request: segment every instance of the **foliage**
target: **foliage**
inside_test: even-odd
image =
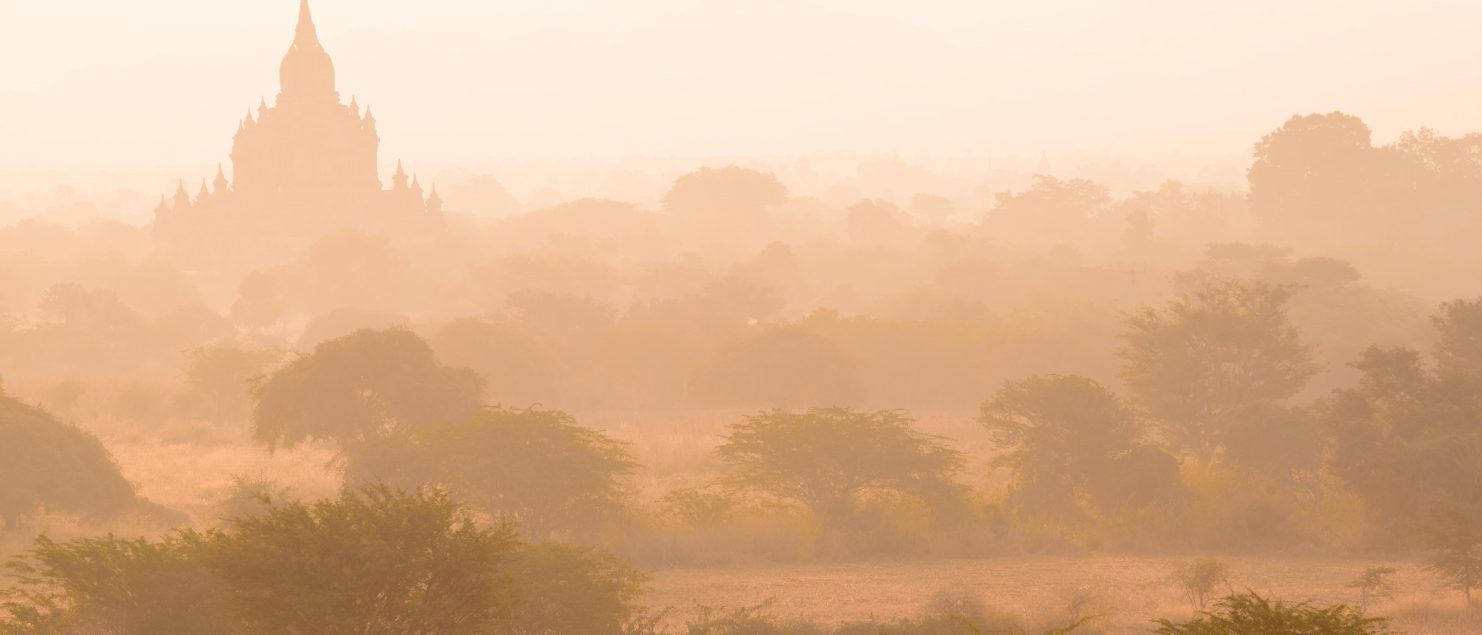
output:
[[[1207,279],[1194,280],[1194,286],[1160,309],[1142,309],[1129,320],[1123,351],[1124,375],[1138,402],[1161,426],[1165,437],[1203,462],[1213,461],[1224,447],[1232,430],[1241,422],[1234,415],[1253,405],[1275,403],[1295,395],[1317,369],[1283,309],[1293,289],[1263,282]]]
[[[1017,621],[992,614],[980,602],[958,597],[943,598],[937,597],[920,615],[889,620],[873,619],[830,626],[802,619],[782,620],[771,614],[770,609],[775,603],[775,597],[756,605],[732,609],[722,609],[704,605],[697,607],[697,616],[687,621],[683,635],[1026,635],[1032,632]],[[1078,630],[1096,618],[1085,617],[1076,619],[1065,625],[1040,631],[1038,635],[1064,635]]]
[[[715,453],[726,465],[725,483],[741,491],[753,491],[803,505],[822,517],[837,520],[851,515],[866,494],[888,493],[940,500],[958,487],[951,480],[962,468],[964,458],[941,438],[916,432],[909,417],[898,411],[863,411],[844,408],[828,408],[796,413],[777,410],[755,414],[732,426]]]
[[[1349,588],[1357,589],[1360,594],[1361,607],[1366,607],[1372,599],[1391,598],[1395,591],[1393,576],[1396,572],[1396,568],[1385,566],[1374,566],[1366,568],[1364,572],[1345,585]]]
[[[505,628],[499,633],[510,635],[564,635],[578,633],[586,635],[622,635],[637,616],[634,611],[635,601],[641,596],[647,577],[627,563],[609,554],[589,549],[556,543],[540,543],[522,547],[517,552],[510,566],[511,577],[518,582],[518,602]]]
[[[769,207],[783,203],[787,198],[787,190],[773,175],[733,166],[719,168],[705,168],[679,176],[663,199],[663,210],[672,214],[686,214],[723,221],[752,221]]]
[[[406,487],[434,484],[447,487],[455,496],[487,512],[519,524],[522,531],[533,536],[593,529],[622,512],[628,495],[629,482],[636,465],[626,445],[594,430],[580,426],[570,414],[552,410],[491,408],[467,422],[429,427],[409,436],[391,438],[367,446],[350,457],[347,478],[352,482],[382,481]]]
[[[1306,603],[1291,605],[1272,601],[1253,592],[1228,595],[1219,602],[1220,609],[1183,623],[1176,623],[1166,619],[1160,619],[1155,633],[1163,635],[1378,635],[1389,632],[1383,619],[1366,617],[1361,610],[1341,604],[1324,607],[1313,607]]]
[[[1413,349],[1370,347],[1354,365],[1362,374],[1357,386],[1337,391],[1323,406],[1323,419],[1333,438],[1331,471],[1365,499],[1382,527],[1399,540],[1422,534],[1420,524],[1437,507],[1444,509],[1482,497],[1482,434],[1474,424],[1482,413],[1482,333],[1482,300],[1445,302],[1433,320],[1438,340],[1433,352],[1434,364],[1429,366],[1420,352]]]
[[[218,579],[206,566],[204,537],[187,531],[155,542],[109,536],[58,543],[42,535],[28,555],[8,562],[5,568],[18,584],[8,593],[0,595],[0,607],[9,617],[0,621],[0,633],[36,635],[84,633],[104,635],[194,635],[205,633],[226,635],[239,632]]]
[[[293,633],[378,633],[387,635],[497,632],[493,628],[509,618],[517,600],[509,567],[519,545],[512,527],[483,528],[444,493],[433,490],[407,494],[380,485],[345,493],[341,498],[309,504],[295,502],[272,504],[264,514],[233,519],[227,530],[215,538],[209,555],[212,568],[220,575],[245,624],[254,632]]]
[[[316,504],[280,503],[265,497],[261,513],[234,517],[226,528],[204,534],[185,531],[158,540],[85,537],[60,544],[42,536],[28,553],[4,567],[17,584],[0,595],[0,632],[31,635],[226,635],[260,633],[495,635],[622,635],[638,622],[635,603],[647,578],[621,560],[599,551],[550,543],[531,545],[519,543],[511,526],[483,527],[441,492],[428,490],[409,495],[383,486],[368,486]]]
[[[1428,568],[1443,578],[1448,586],[1463,591],[1470,603],[1473,589],[1482,585],[1482,508],[1474,503],[1453,502],[1441,505],[1432,512],[1431,522],[1425,532],[1425,539],[1433,551]]]
[[[289,488],[279,485],[267,478],[236,475],[232,477],[232,484],[227,496],[216,505],[219,520],[227,521],[237,518],[255,515],[263,512],[275,501],[282,501],[289,498],[292,492]]]
[[[312,353],[301,357],[253,384],[255,439],[271,448],[290,447],[309,439],[325,439],[337,442],[345,452],[369,441],[435,424],[468,421],[481,407],[483,380],[471,371],[450,368],[440,364],[425,341],[410,331],[396,328],[383,331],[362,331],[317,345]]]
[[[1175,572],[1173,578],[1194,608],[1203,610],[1209,599],[1220,585],[1229,586],[1229,570],[1223,562],[1211,557],[1198,560],[1188,564]]]
[[[138,504],[133,486],[124,478],[109,452],[94,435],[59,421],[47,413],[0,394],[0,531],[15,526],[22,516],[29,515],[44,505],[47,509],[102,517],[115,516]]]
[[[980,419],[995,444],[1004,450],[994,463],[1014,470],[1016,496],[1021,503],[1041,511],[1078,512],[1082,498],[1092,498],[1104,508],[1143,506],[1177,488],[1177,461],[1144,443],[1137,419],[1112,392],[1093,380],[1077,376],[1051,375],[1005,383],[993,400],[983,405]]]
[[[215,423],[245,421],[251,416],[252,406],[249,389],[251,379],[268,373],[283,357],[282,351],[224,346],[203,346],[189,352],[185,369],[186,392],[183,396],[184,405]]]

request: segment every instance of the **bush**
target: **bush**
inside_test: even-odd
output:
[[[1383,619],[1366,617],[1361,610],[1342,604],[1319,608],[1306,603],[1291,605],[1271,601],[1253,592],[1229,595],[1219,602],[1220,609],[1184,623],[1177,623],[1164,619],[1158,620],[1155,633],[1162,635],[1375,635],[1389,632]]]
[[[279,503],[265,496],[261,513],[233,518],[227,528],[203,534],[185,530],[159,541],[119,539],[111,536],[59,543],[40,537],[28,554],[5,566],[17,585],[0,596],[0,635],[234,635],[252,633],[432,633],[456,635],[622,635],[640,625],[634,604],[647,578],[623,561],[598,551],[555,544],[524,545],[510,526],[483,527],[439,490],[407,494],[382,486],[370,486],[319,503]]]
[[[30,407],[0,393],[0,530],[16,528],[22,517],[33,513],[44,505],[47,509],[104,518],[115,516],[137,507],[140,502],[131,484],[124,478],[109,452],[94,435],[59,421],[42,410]]]
[[[254,631],[284,633],[477,633],[508,618],[516,602],[509,566],[518,544],[512,527],[482,528],[445,494],[433,490],[410,495],[382,486],[371,486],[310,505],[297,502],[270,505],[264,514],[234,519],[227,530],[212,541],[211,564],[230,590],[245,624]]]
[[[140,539],[128,540],[110,536],[57,543],[45,537],[38,538],[28,556],[11,560],[5,567],[18,585],[0,598],[0,608],[11,617],[0,621],[0,633],[36,635],[91,633],[127,635],[196,635],[204,633],[227,635],[240,632],[230,612],[220,581],[205,565],[205,544],[199,534],[183,533],[155,542]]]
[[[459,498],[488,513],[519,524],[522,533],[534,537],[590,532],[624,511],[632,472],[637,468],[626,445],[592,429],[582,427],[566,412],[546,410],[516,410],[487,409],[469,422],[432,427],[407,437],[386,439],[350,456],[347,481],[383,481],[399,486],[441,485]]]
[[[634,603],[642,593],[647,577],[622,560],[603,552],[555,543],[542,543],[523,547],[517,552],[511,567],[512,578],[518,582],[518,603],[506,629],[500,631],[509,635],[623,635],[635,618]]]
[[[1174,573],[1173,578],[1194,608],[1202,610],[1206,605],[1212,593],[1221,585],[1229,586],[1229,572],[1225,564],[1214,558],[1204,558],[1184,566]]]

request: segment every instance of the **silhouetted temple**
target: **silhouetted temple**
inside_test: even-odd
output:
[[[340,228],[404,229],[439,221],[442,202],[434,189],[427,197],[414,176],[410,179],[399,164],[389,189],[383,189],[377,166],[378,136],[376,122],[368,107],[362,116],[358,103],[343,104],[336,89],[334,64],[318,39],[307,0],[302,0],[294,42],[280,65],[280,90],[273,107],[261,100],[255,118],[250,108],[239,125],[230,156],[233,169],[231,182],[220,167],[209,190],[204,179],[195,198],[187,193],[183,180],[172,198],[163,197],[155,212],[156,236],[180,256],[201,250],[194,247],[225,231],[226,240],[245,238],[241,233],[276,228],[302,236]]]

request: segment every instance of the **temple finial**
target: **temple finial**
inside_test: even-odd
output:
[[[300,7],[299,18],[296,30],[295,45],[310,45],[317,44],[317,35],[310,10],[308,0],[301,0]]]

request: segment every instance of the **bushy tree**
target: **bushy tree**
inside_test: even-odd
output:
[[[1177,461],[1146,443],[1136,417],[1115,394],[1093,380],[1078,376],[1052,375],[1005,383],[993,400],[982,405],[980,420],[1001,452],[994,464],[1013,470],[1015,495],[1020,503],[1039,510],[1070,514],[1080,510],[1084,500],[1105,508],[1140,506],[1170,494],[1177,486]]]
[[[0,530],[14,528],[23,516],[33,513],[42,505],[51,510],[100,517],[114,516],[135,507],[139,503],[132,485],[124,478],[109,452],[94,435],[59,421],[42,410],[28,406],[0,392]]]
[[[1125,377],[1138,403],[1158,423],[1167,439],[1206,464],[1216,458],[1225,446],[1232,428],[1241,424],[1235,414],[1254,405],[1278,403],[1296,394],[1317,369],[1283,309],[1293,290],[1269,283],[1204,278],[1192,280],[1193,286],[1160,309],[1145,308],[1130,318],[1122,352]]]
[[[958,487],[952,481],[962,467],[964,458],[941,438],[916,432],[908,415],[894,410],[863,411],[844,408],[828,408],[794,412],[776,410],[749,416],[743,422],[732,425],[715,453],[726,466],[725,482],[735,488],[801,504],[825,519],[838,519],[851,515],[864,497],[875,492],[921,497],[933,503]]]
[[[786,202],[788,190],[771,174],[733,166],[719,168],[704,168],[678,177],[662,200],[664,210],[672,214],[690,215],[723,222],[737,222],[754,221],[770,207]]]
[[[336,441],[344,452],[374,440],[436,424],[469,421],[482,405],[483,380],[470,370],[450,368],[440,364],[425,341],[408,330],[396,328],[383,331],[365,330],[320,344],[314,350],[261,379],[253,386],[255,438],[270,449],[293,446],[306,440],[321,439]]]
[[[212,569],[221,577],[249,632],[294,633],[357,633],[395,635],[463,633],[497,633],[496,626],[507,623],[518,600],[510,568],[519,544],[512,526],[483,527],[443,492],[405,493],[382,486],[369,486],[345,493],[341,498],[308,504],[292,502],[271,505],[263,514],[236,518],[212,543],[209,556]]]
[[[580,426],[570,414],[553,410],[491,408],[462,423],[429,427],[409,436],[391,438],[369,445],[349,459],[349,481],[382,481],[408,487],[430,484],[445,486],[459,498],[485,511],[518,524],[527,535],[539,536],[593,530],[620,513],[626,501],[632,473],[637,467],[626,445],[594,430]]]

